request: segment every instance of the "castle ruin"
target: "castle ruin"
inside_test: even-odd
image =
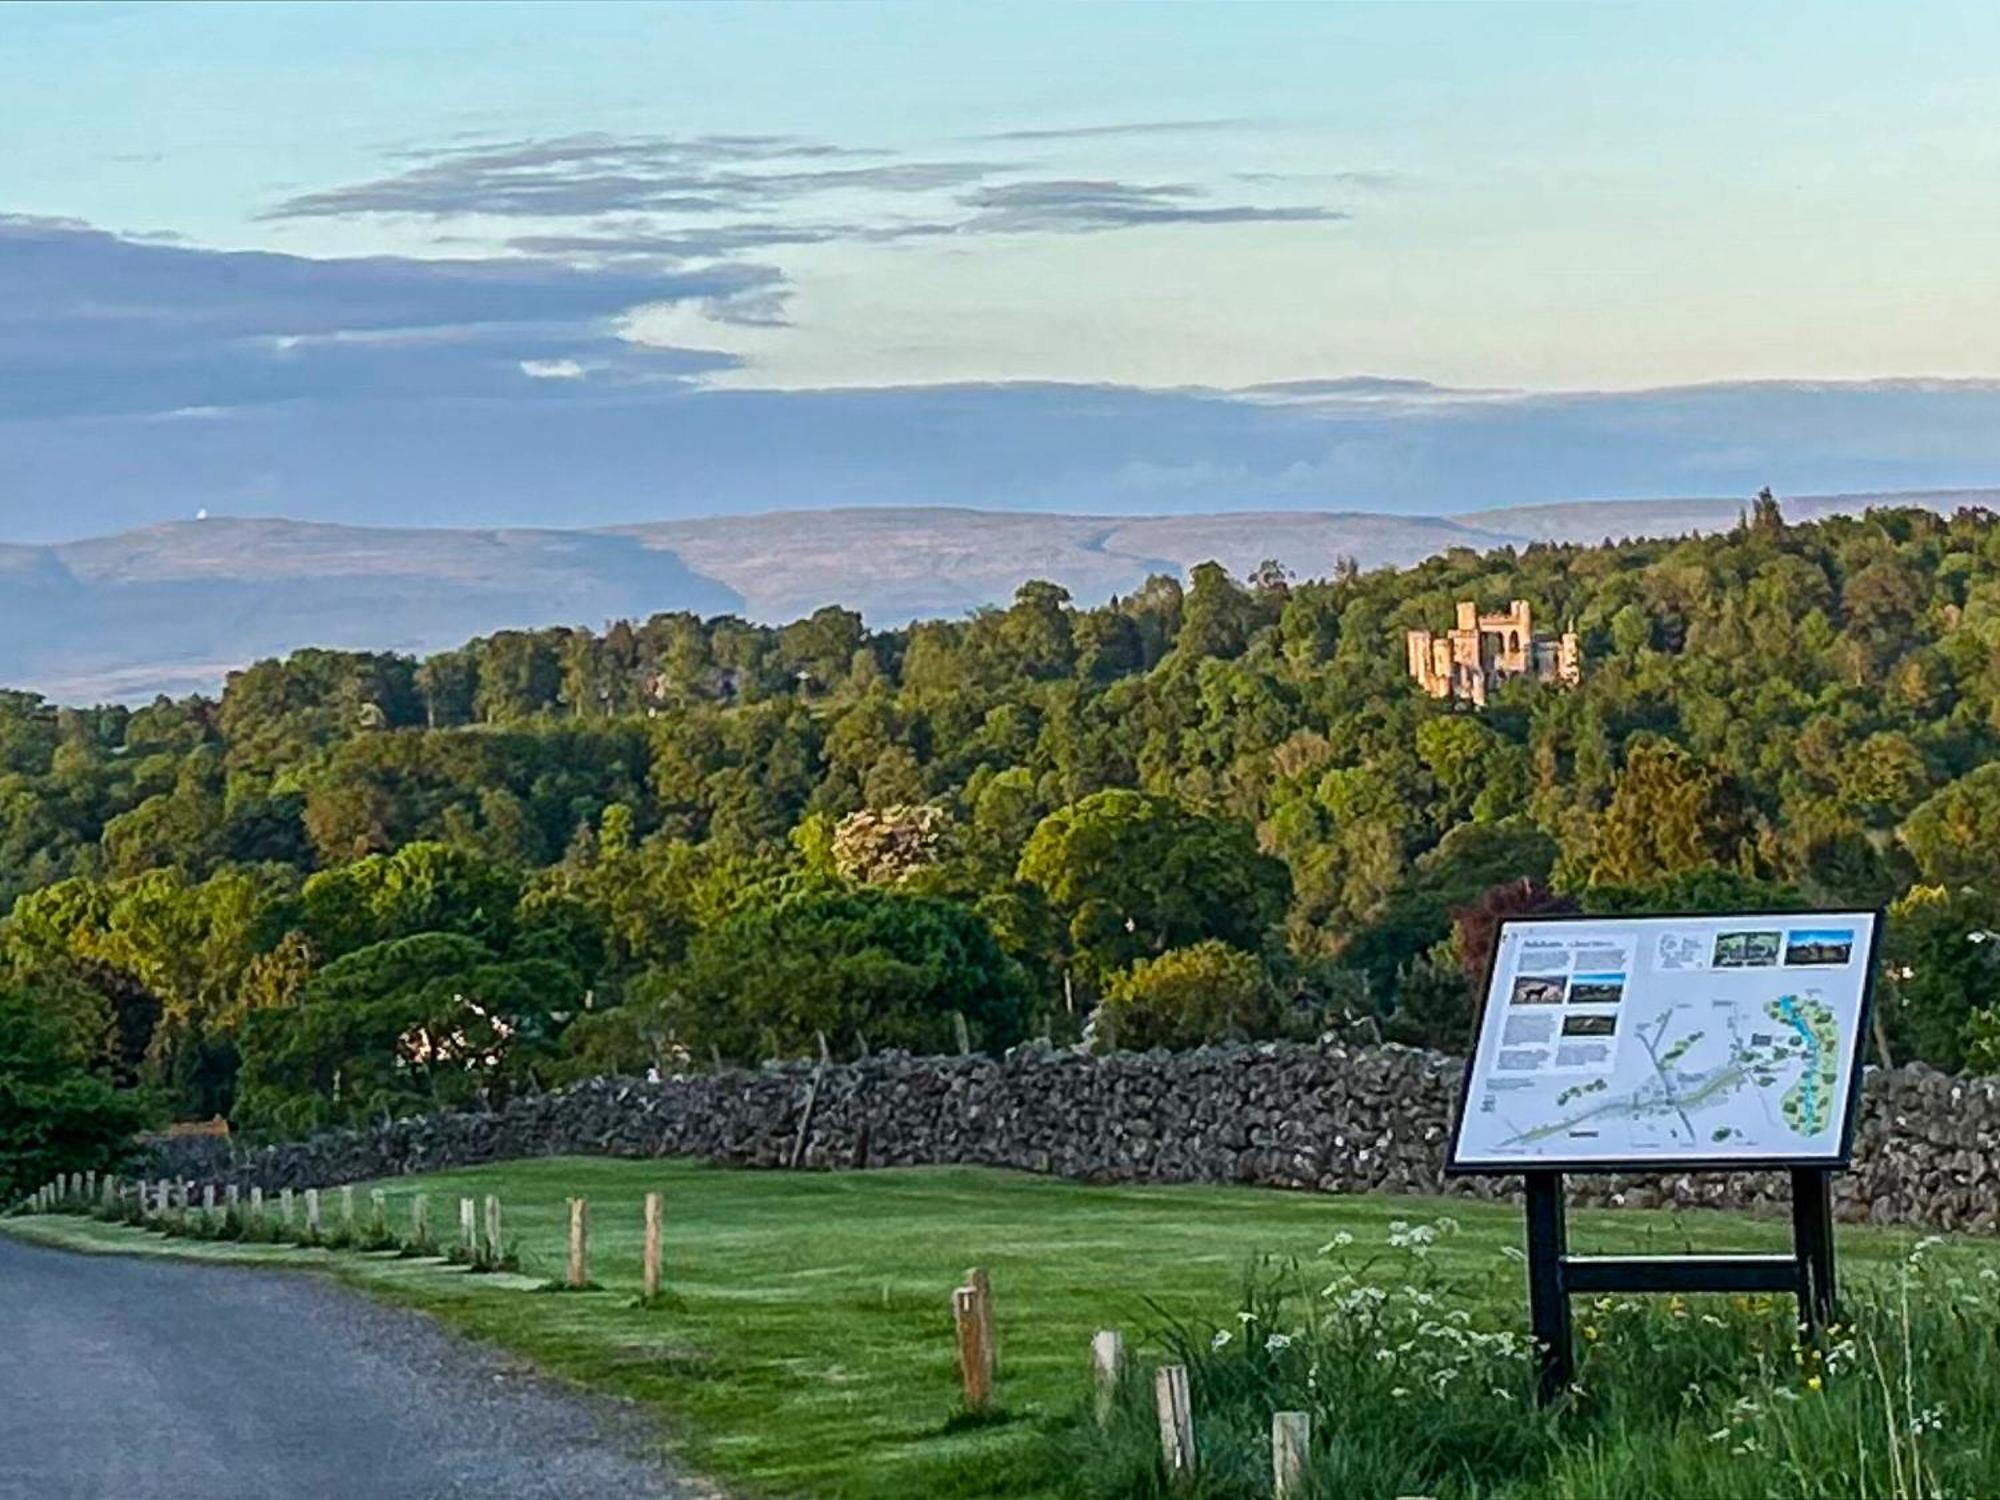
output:
[[[1441,636],[1420,628],[1406,632],[1408,672],[1428,694],[1483,706],[1494,689],[1508,678],[1526,675],[1540,681],[1572,685],[1581,679],[1580,643],[1574,631],[1537,635],[1533,629],[1531,605],[1517,598],[1504,613],[1481,615],[1474,601],[1457,602],[1455,627]]]

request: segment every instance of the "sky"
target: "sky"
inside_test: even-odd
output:
[[[12,5],[0,10],[0,541],[47,540],[211,510],[368,521],[588,524],[791,505],[931,502],[1121,510],[1283,505],[1418,511],[1569,497],[1987,484],[2000,479],[1994,439],[2000,141],[2000,7],[1934,4],[1495,4],[1466,5]]]

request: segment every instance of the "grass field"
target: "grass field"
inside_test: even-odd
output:
[[[1323,1246],[1343,1233],[1362,1246],[1384,1244],[1394,1223],[1449,1213],[1459,1227],[1427,1252],[1431,1273],[1487,1279],[1494,1318],[1525,1325],[1508,1251],[1521,1240],[1518,1209],[1402,1198],[1330,1197],[1209,1187],[1103,1188],[977,1169],[932,1169],[818,1175],[736,1172],[680,1163],[569,1159],[526,1162],[386,1183],[393,1228],[405,1225],[410,1194],[426,1191],[437,1233],[455,1231],[459,1195],[499,1194],[521,1274],[485,1275],[394,1257],[173,1239],[74,1217],[8,1221],[22,1236],[74,1246],[320,1266],[379,1295],[427,1309],[459,1329],[523,1353],[562,1376],[649,1404],[682,1460],[745,1494],[830,1496],[1001,1496],[1063,1493],[1077,1481],[1059,1438],[1088,1399],[1087,1341],[1097,1327],[1123,1327],[1143,1359],[1148,1340],[1174,1319],[1207,1325],[1229,1319],[1258,1257],[1319,1263]],[[1572,1217],[1573,1250],[1770,1249],[1786,1244],[1785,1224],[1714,1214],[1580,1213]],[[1002,1422],[958,1422],[949,1295],[974,1263],[991,1270],[1000,1329]],[[659,1307],[637,1308],[642,1194],[654,1188],[666,1194],[666,1292]],[[592,1202],[592,1292],[537,1290],[561,1274],[568,1196]],[[1911,1232],[1847,1230],[1840,1239],[1846,1275],[1900,1263],[1919,1237]],[[2000,1247],[1977,1242],[1954,1254],[2000,1267]]]

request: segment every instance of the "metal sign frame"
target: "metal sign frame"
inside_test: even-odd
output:
[[[1501,919],[1486,968],[1463,1079],[1447,1145],[1446,1175],[1521,1175],[1524,1189],[1528,1287],[1532,1330],[1540,1350],[1539,1393],[1543,1403],[1555,1402],[1575,1381],[1570,1296],[1609,1293],[1791,1292],[1797,1299],[1801,1326],[1813,1337],[1833,1319],[1836,1305],[1836,1275],[1831,1196],[1832,1173],[1851,1164],[1863,1072],[1862,1050],[1871,1024],[1878,956],[1887,917],[1880,907],[1769,912],[1630,913],[1634,921],[1681,920],[1794,923],[1815,918],[1872,915],[1839,1146],[1835,1157],[1653,1158],[1558,1160],[1508,1165],[1458,1162],[1459,1142],[1499,954],[1508,926],[1617,922],[1618,915],[1569,914]],[[1564,1179],[1568,1172],[1751,1171],[1789,1170],[1792,1190],[1793,1253],[1641,1256],[1581,1256],[1568,1253]]]

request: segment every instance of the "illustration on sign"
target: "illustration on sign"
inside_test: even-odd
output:
[[[1835,914],[1512,920],[1502,926],[1452,1155],[1460,1169],[1744,1161],[1822,1163],[1840,1158],[1878,919],[1866,912]]]

